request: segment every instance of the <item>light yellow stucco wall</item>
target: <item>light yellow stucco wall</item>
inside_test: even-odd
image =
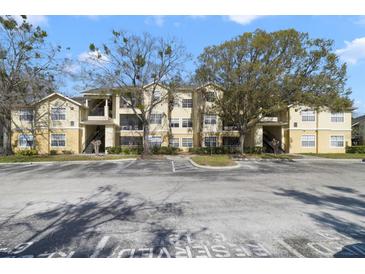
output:
[[[18,135],[24,133],[28,134],[33,131],[35,134],[34,138],[36,147],[39,153],[44,154],[48,153],[52,150],[55,150],[61,153],[64,150],[72,151],[74,153],[81,153],[81,144],[82,128],[80,128],[80,107],[76,104],[56,94],[48,99],[45,100],[34,106],[35,111],[34,120],[34,127],[30,122],[19,121],[19,113],[22,108],[12,111],[12,117],[13,121],[12,126],[13,131],[12,136],[12,143],[14,151],[27,148],[18,148]],[[65,147],[54,148],[50,146],[50,133],[64,133],[66,138],[66,143]],[[51,121],[50,116],[52,106],[53,107],[64,107],[66,112],[66,119],[61,121]],[[73,121],[73,126],[71,125],[71,121]]]

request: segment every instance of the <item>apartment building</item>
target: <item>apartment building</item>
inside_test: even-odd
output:
[[[52,150],[59,152],[92,153],[94,149],[90,142],[96,139],[101,140],[101,152],[107,147],[123,145],[128,146],[141,145],[143,141],[143,129],[142,124],[130,106],[121,99],[123,92],[134,92],[132,90],[109,89],[94,89],[83,92],[81,97],[69,98],[58,93],[51,94],[31,106],[16,106],[13,111],[13,127],[12,142],[14,150],[30,148],[34,143],[40,153],[48,153]],[[212,110],[215,98],[222,95],[223,91],[218,86],[209,83],[203,86],[178,88],[173,91],[174,99],[172,110],[170,112],[167,96],[168,89],[163,86],[158,86],[154,95],[165,99],[154,108],[150,121],[150,134],[148,138],[151,145],[162,146],[167,146],[169,141],[171,146],[177,147],[185,151],[192,147],[206,147],[225,146],[234,147],[239,145],[239,133],[234,126],[224,123]],[[280,141],[280,151],[290,153],[344,153],[346,145],[351,145],[351,112],[333,113],[326,111],[317,112],[302,106],[288,106],[287,110],[262,119],[246,136],[245,147],[264,147],[267,152],[273,151],[271,142],[274,138]],[[150,98],[151,86],[146,86],[144,99],[146,104]],[[138,104],[136,97],[130,104]],[[172,137],[169,138],[170,129]]]

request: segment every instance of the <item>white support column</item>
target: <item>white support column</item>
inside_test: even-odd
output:
[[[105,118],[108,119],[109,117],[109,110],[108,103],[108,99],[105,99],[104,114]]]
[[[262,147],[263,145],[263,128],[262,126],[258,126],[255,128],[254,137],[254,145],[257,147]]]
[[[113,125],[106,125],[105,128],[105,148],[110,147],[111,147],[115,146],[115,130]]]

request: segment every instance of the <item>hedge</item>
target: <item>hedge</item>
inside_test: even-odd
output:
[[[365,153],[365,145],[361,145],[363,146],[356,146],[346,147],[346,153]]]
[[[26,149],[24,150],[20,150],[16,152],[16,155],[23,156],[31,156],[38,155],[38,151],[35,149]]]
[[[143,151],[143,147],[141,146],[132,147],[128,146],[116,146],[114,147],[107,147],[106,149],[109,154],[123,154],[127,155],[132,154],[141,154]],[[176,155],[179,151],[179,149],[178,148],[170,147],[161,147],[155,146],[151,148],[151,153],[154,154],[172,155]]]
[[[214,154],[236,154],[240,153],[240,149],[237,147],[194,147],[196,148],[191,148],[190,147],[189,152],[197,154],[207,154],[205,155]],[[251,154],[255,153],[256,154],[260,154],[264,151],[262,147],[245,147],[244,149],[244,153]]]

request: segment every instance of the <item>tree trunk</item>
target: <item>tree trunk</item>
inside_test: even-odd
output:
[[[149,124],[145,124],[143,128],[143,149],[142,158],[146,157],[146,156],[150,155],[149,138],[148,140],[149,135],[150,127],[149,129]]]
[[[245,137],[245,133],[244,131],[240,131],[240,138],[239,136],[240,144],[240,151],[242,155],[244,153]]]
[[[11,137],[11,126],[10,126],[8,121],[5,122],[5,123],[3,135],[3,140],[4,154],[6,155],[10,155],[12,154]]]

